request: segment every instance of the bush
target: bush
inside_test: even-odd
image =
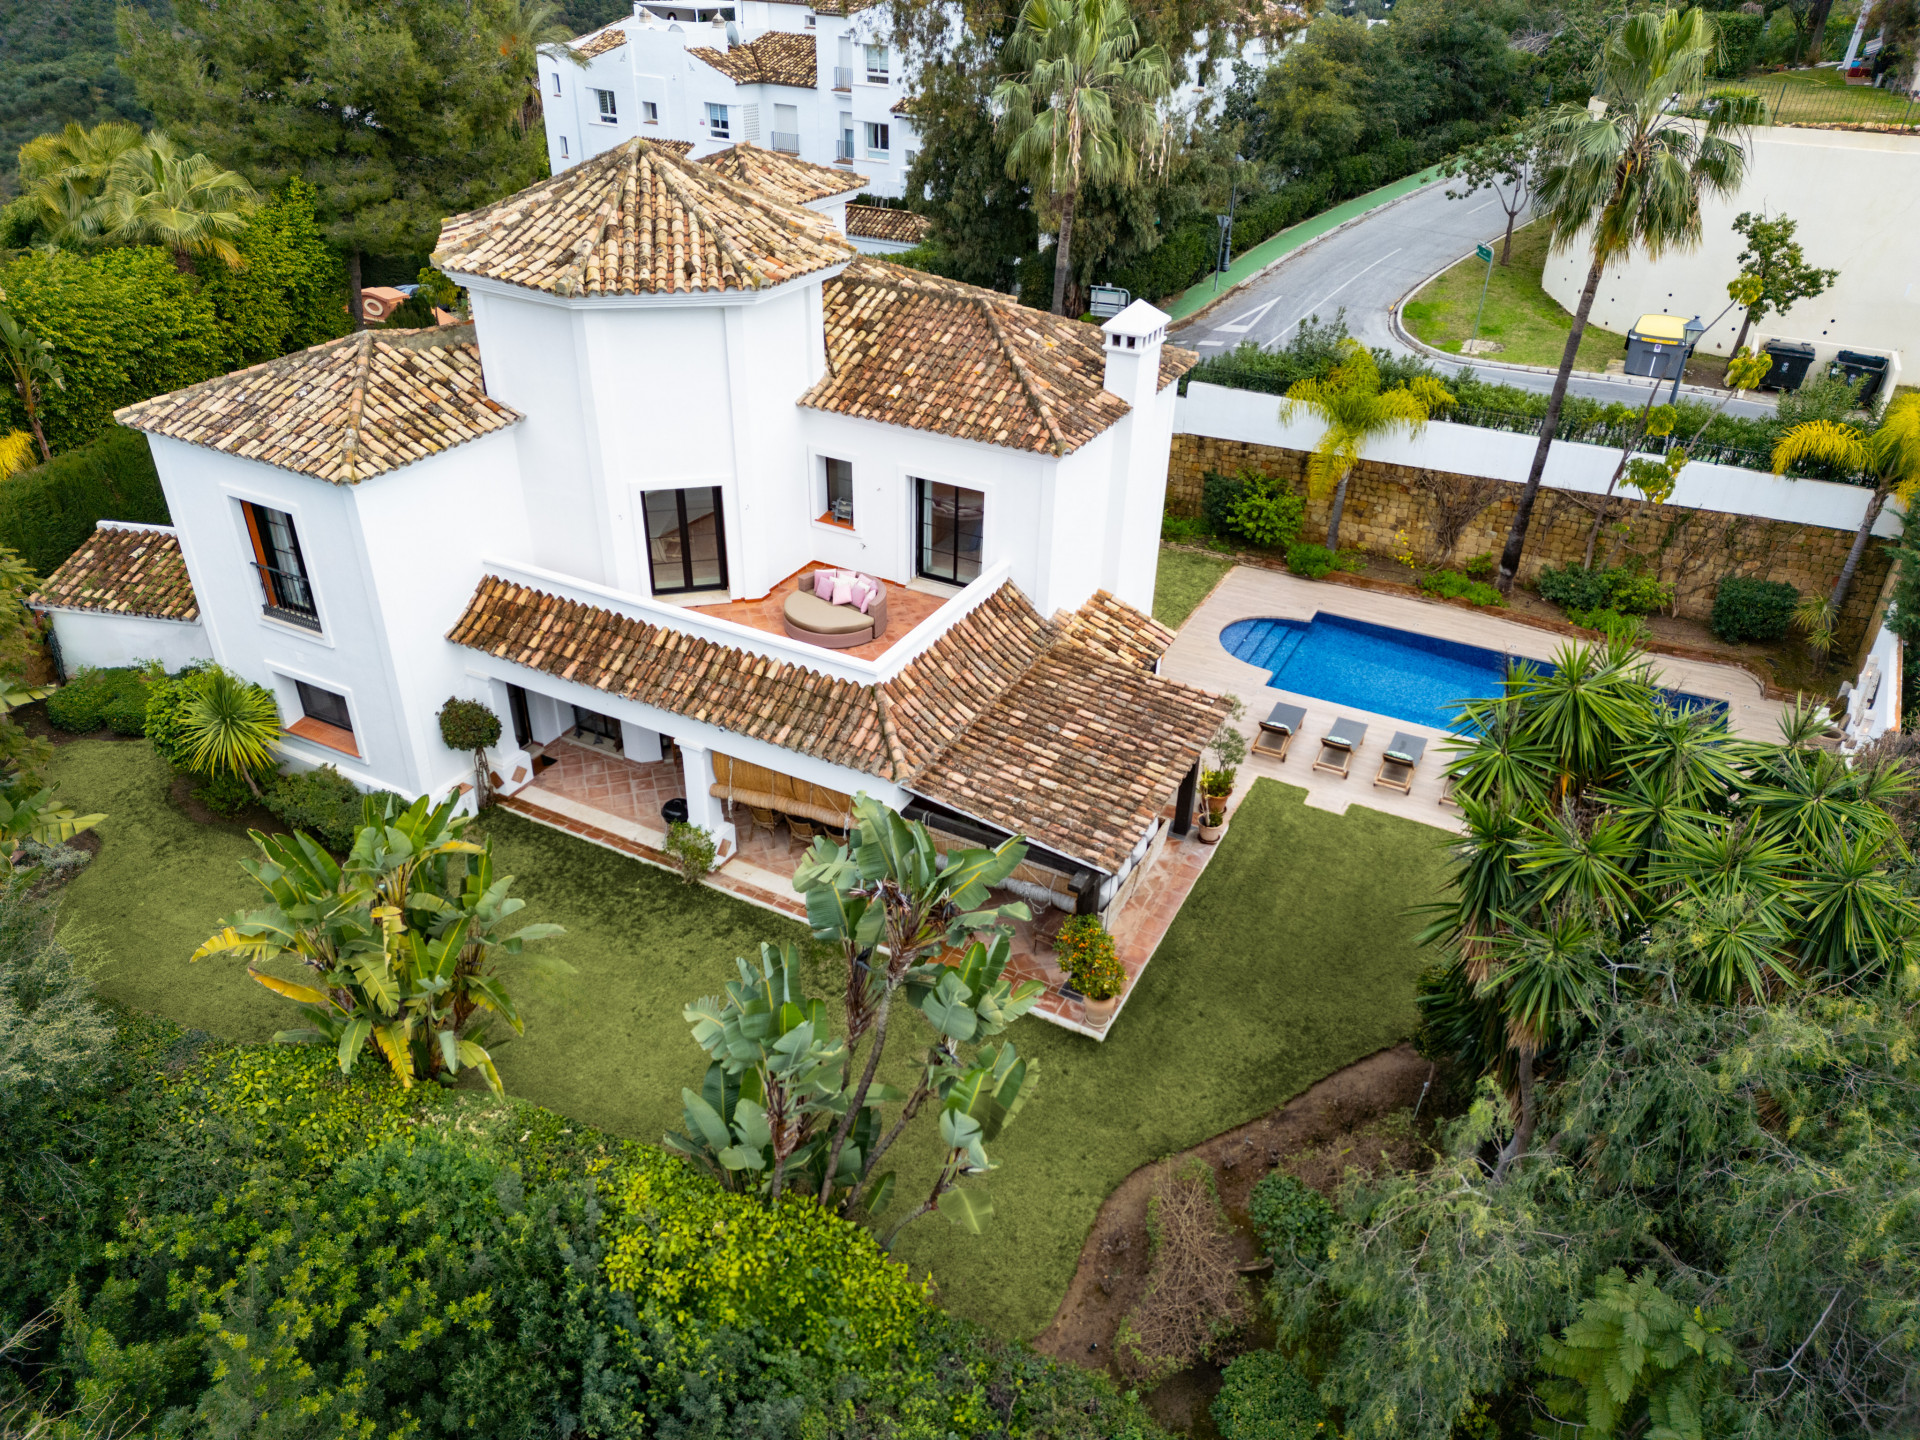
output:
[[[1177,542],[1189,542],[1205,539],[1212,533],[1204,517],[1183,517],[1166,514],[1162,518],[1161,535],[1162,541]]]
[[[1471,579],[1461,572],[1449,570],[1426,572],[1420,578],[1419,587],[1423,592],[1444,598],[1464,599],[1477,606],[1503,606],[1506,602],[1496,588],[1482,581]]]
[[[664,848],[678,862],[683,879],[690,884],[699,882],[714,869],[717,851],[713,835],[709,830],[686,822],[675,822],[669,825]]]
[[[1297,543],[1286,550],[1286,566],[1293,573],[1309,580],[1319,580],[1340,566],[1340,558],[1325,546],[1311,543]]]
[[[77,733],[90,733],[108,724],[119,734],[137,736],[144,734],[148,689],[147,673],[135,668],[83,669],[47,698],[48,719],[56,727]]]
[[[474,752],[491,747],[499,741],[503,730],[500,720],[487,706],[479,702],[454,697],[445,702],[438,716],[439,728],[445,745],[453,751]]]
[[[1324,1433],[1325,1412],[1312,1385],[1293,1363],[1274,1350],[1250,1352],[1235,1359],[1223,1372],[1221,1392],[1212,1405],[1212,1415],[1222,1440],[1313,1440]]]
[[[223,772],[198,778],[192,791],[212,812],[231,818],[235,818],[256,802],[256,798],[243,777],[233,772]]]
[[[1209,533],[1223,536],[1232,533],[1234,510],[1246,493],[1248,470],[1231,476],[1207,470],[1203,475],[1202,502],[1202,518]]]
[[[1713,634],[1726,643],[1769,643],[1787,636],[1800,593],[1790,584],[1747,577],[1730,576],[1722,580],[1718,588],[1709,623]]]
[[[334,852],[350,850],[361,818],[363,797],[358,788],[329,764],[316,769],[277,776],[265,787],[265,807],[289,830],[306,833]]]
[[[1613,609],[1628,615],[1648,615],[1672,605],[1674,588],[1671,582],[1662,582],[1650,574],[1622,574],[1616,583],[1610,597],[1610,604]]]
[[[1335,1213],[1326,1199],[1292,1175],[1280,1170],[1271,1170],[1256,1183],[1249,1200],[1249,1214],[1264,1249],[1274,1259],[1278,1273],[1284,1273],[1292,1261],[1310,1268],[1322,1261],[1335,1224]]]
[[[194,264],[202,293],[211,300],[230,350],[228,365],[233,368],[248,366],[345,334],[351,326],[345,310],[346,278],[341,253],[329,244],[314,211],[314,188],[295,178],[280,192],[263,198],[235,245],[245,263],[237,269],[209,256]]]
[[[1496,568],[1496,561],[1491,552],[1483,552],[1468,559],[1464,565],[1464,570],[1469,578],[1488,582],[1493,578]]]
[[[190,771],[185,736],[186,712],[195,692],[194,679],[206,667],[196,663],[185,667],[177,674],[155,681],[148,686],[144,733],[158,755],[175,771]]]
[[[1304,517],[1304,502],[1271,477],[1243,472],[1245,482],[1242,492],[1231,508],[1230,524],[1233,531],[1257,547],[1283,550],[1296,542]]]
[[[1714,16],[1720,32],[1721,50],[1720,60],[1713,73],[1716,77],[1731,78],[1743,75],[1760,61],[1765,18],[1761,16],[1731,10]]]
[[[167,524],[170,516],[145,435],[113,425],[91,441],[55,455],[52,461],[15,475],[0,486],[0,545],[17,551],[38,574],[50,575],[89,539],[101,518],[148,524]]]
[[[1245,1324],[1249,1311],[1247,1281],[1239,1273],[1231,1233],[1220,1204],[1213,1169],[1199,1157],[1190,1157],[1177,1171],[1168,1166],[1161,1169],[1148,1202],[1147,1227],[1152,1252],[1144,1292],[1120,1324],[1115,1343],[1121,1362],[1131,1377],[1147,1386],[1212,1355],[1217,1345]]]
[[[1089,1000],[1103,1001],[1117,997],[1126,987],[1125,971],[1117,959],[1113,940],[1096,915],[1073,915],[1062,925],[1054,940],[1054,949],[1071,985]]]
[[[1590,610],[1605,607],[1608,603],[1615,585],[1616,572],[1611,570],[1590,570],[1583,566],[1570,564],[1562,567],[1544,567],[1537,576],[1536,587],[1542,597],[1568,610]]]
[[[1572,610],[1567,612],[1569,621],[1577,626],[1603,632],[1609,639],[1638,644],[1644,641],[1648,630],[1645,620],[1640,615],[1624,613],[1616,608],[1603,608],[1588,611]]]

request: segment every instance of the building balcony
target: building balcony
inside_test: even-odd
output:
[[[852,141],[844,138],[836,141],[835,154],[835,162],[842,164],[852,164],[854,159],[854,145]]]
[[[483,568],[508,581],[567,600],[615,612],[630,619],[691,635],[726,647],[788,663],[860,685],[873,686],[895,676],[1007,581],[1011,566],[1006,560],[990,566],[963,589],[920,580],[908,586],[884,579],[888,625],[881,636],[844,649],[789,634],[784,623],[786,601],[804,575],[823,566],[814,561],[773,585],[764,596],[706,604],[683,604],[616,589],[522,563],[488,559]]]
[[[850,91],[852,87],[853,68],[846,66],[835,66],[833,70],[833,89],[837,91]]]
[[[774,131],[770,133],[770,145],[773,150],[790,155],[799,155],[801,151],[801,136],[797,133]]]

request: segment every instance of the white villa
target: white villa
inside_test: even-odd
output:
[[[1225,711],[1217,697],[1156,675],[1172,632],[1150,619],[1176,384],[1195,356],[1164,343],[1165,315],[1140,301],[1098,328],[855,253],[831,215],[793,200],[822,183],[816,166],[746,146],[710,165],[635,138],[491,207],[446,221],[434,262],[471,293],[473,324],[420,331],[369,330],[122,409],[118,420],[147,434],[174,521],[171,529],[107,524],[42,587],[67,666],[210,656],[278,696],[289,763],[334,766],[362,787],[444,796],[472,779],[472,758],[446,748],[435,717],[450,696],[483,700],[506,727],[489,763],[501,793],[581,827],[657,846],[666,826],[651,797],[675,801],[733,857],[769,811],[834,832],[861,790],[963,839],[1025,834],[1034,848],[1024,878],[1060,909],[1113,913],[1168,838],[1186,833],[1199,754]]]

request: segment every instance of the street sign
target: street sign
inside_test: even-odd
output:
[[[1111,286],[1092,286],[1090,290],[1089,311],[1097,317],[1108,318],[1120,314],[1128,305],[1132,298],[1129,291],[1124,288]]]
[[[1492,246],[1483,243],[1477,246],[1475,254],[1476,258],[1481,261],[1491,263],[1494,257]]]

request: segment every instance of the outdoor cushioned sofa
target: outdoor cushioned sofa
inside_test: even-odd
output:
[[[838,572],[865,583],[873,595],[864,614],[856,603],[837,603],[816,593],[816,575],[827,572],[811,571],[801,575],[783,605],[783,628],[789,636],[828,648],[852,648],[885,635],[888,623],[886,588],[877,578],[855,572]]]

